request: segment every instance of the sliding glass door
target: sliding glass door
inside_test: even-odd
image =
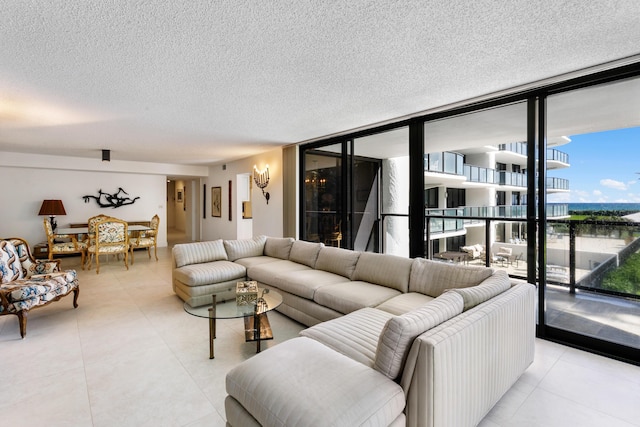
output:
[[[550,143],[547,152],[547,163],[559,165],[555,179],[547,178],[548,202],[569,203],[568,219],[561,221],[549,221],[547,225],[547,252],[545,306],[545,333],[607,352],[631,354],[640,348],[640,193],[638,153],[640,146],[640,79],[634,78],[550,95],[547,100],[547,139]]]
[[[578,78],[457,109],[408,119],[401,122],[301,147],[302,178],[300,235],[303,239],[357,250],[421,257],[506,270],[513,280],[527,281],[537,286],[537,336],[630,361],[640,361],[640,164],[637,157],[640,145],[640,65]]]

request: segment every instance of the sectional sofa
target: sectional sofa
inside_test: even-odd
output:
[[[235,298],[235,283],[240,280],[257,280],[261,286],[275,289],[284,296],[279,311],[309,327],[296,337],[260,353],[231,370],[226,377],[227,397],[225,403],[227,422],[230,426],[313,425],[472,426],[478,423],[532,362],[534,349],[534,286],[526,283],[511,283],[505,271],[389,255],[352,251],[299,240],[261,236],[245,240],[223,240],[176,245],[173,250],[173,284],[176,294],[193,306],[208,303],[214,291],[222,298]]]

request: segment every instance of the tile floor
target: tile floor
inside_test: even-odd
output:
[[[126,272],[122,263],[113,261],[102,265],[100,274],[79,270],[79,257],[62,259],[63,268],[78,268],[81,288],[78,309],[72,309],[72,298],[68,297],[30,313],[25,340],[20,338],[15,316],[0,316],[0,356],[3,367],[3,385],[0,389],[0,424],[15,426],[224,426],[224,376],[229,369],[255,354],[255,343],[244,343],[242,320],[219,321],[215,360],[208,360],[208,321],[186,314],[171,288],[169,248],[160,248],[160,261],[149,260],[144,252],[136,251],[136,263]],[[484,427],[507,426],[640,426],[640,368],[538,339],[535,362],[497,404],[480,425]],[[276,338],[263,346],[268,348],[296,335],[304,326],[274,312],[270,318]]]

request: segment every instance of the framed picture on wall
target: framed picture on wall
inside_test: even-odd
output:
[[[221,187],[211,187],[211,217],[221,217]]]
[[[182,190],[178,190],[177,193],[177,202],[181,203],[182,201],[183,203],[183,192]]]

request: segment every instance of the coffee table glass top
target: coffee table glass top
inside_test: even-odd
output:
[[[184,302],[184,310],[188,313],[197,317],[221,319],[226,319],[246,317],[251,315],[265,313],[278,307],[283,301],[282,295],[273,290],[267,290],[260,288],[258,291],[258,297],[262,296],[263,302],[259,300],[257,313],[255,304],[237,305],[235,298],[224,301],[218,301],[214,310],[212,310],[212,303],[197,307],[191,307],[188,303]]]

